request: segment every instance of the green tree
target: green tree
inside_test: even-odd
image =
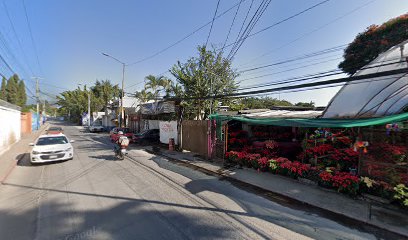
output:
[[[18,94],[18,77],[15,73],[12,77],[11,76],[7,82],[6,90],[7,88],[7,100],[8,102],[13,104],[17,104],[19,100],[18,99],[19,95]]]
[[[7,101],[7,79],[4,77],[3,76],[0,90],[0,99],[2,100]]]
[[[135,97],[140,100],[141,103],[144,103],[153,98],[151,92],[146,91],[146,89],[142,89],[144,90],[138,91],[135,93]]]
[[[250,97],[242,99],[238,102],[241,104],[237,105],[242,108],[237,110],[247,109],[269,109],[274,106],[293,106],[293,104],[285,100],[281,100],[266,96],[268,97],[260,97],[262,98],[256,97]],[[234,106],[235,109],[238,106]]]
[[[231,61],[223,57],[221,52],[207,50],[205,46],[199,46],[198,48],[199,56],[190,58],[186,63],[177,62],[170,71],[184,91],[184,98],[192,98],[189,100],[183,101],[182,104],[185,109],[186,117],[192,119],[205,119],[209,113],[214,111],[218,101],[206,99],[199,99],[206,97],[233,93],[237,90],[237,85],[235,79],[238,75],[236,71],[232,69]]]
[[[306,102],[299,102],[295,104],[295,106],[304,107],[311,107],[311,108],[315,107],[315,103],[312,101],[308,103]]]
[[[97,80],[92,88],[91,86],[91,88],[94,95],[94,101],[96,105],[101,106],[98,108],[103,108],[106,114],[107,114],[107,107],[110,101],[116,97],[120,95],[120,90],[118,84],[114,85],[108,80],[103,80],[101,81]]]
[[[25,84],[23,80],[20,80],[18,84],[18,100],[17,105],[21,107],[24,107],[27,101],[27,97],[25,88]]]
[[[358,34],[354,40],[344,51],[344,60],[339,64],[339,68],[348,73],[353,74],[358,70],[376,58],[378,55],[392,47],[408,39],[408,13],[388,21],[379,26],[375,25],[371,25],[363,32]]]
[[[78,88],[72,91],[65,91],[58,96],[57,97],[57,103],[60,107],[60,113],[68,116],[68,112],[72,117],[73,122],[79,122],[80,119],[82,115],[82,113],[87,112],[88,104],[88,97],[89,91],[88,91],[86,86],[85,85],[83,89],[82,89],[78,87]],[[92,107],[91,110],[92,112]]]
[[[160,96],[160,92],[163,91],[167,94],[170,91],[171,87],[171,80],[168,79],[163,76],[158,76],[158,77],[151,75],[149,75],[145,77],[146,81],[145,88],[146,91],[151,93],[151,97],[156,99],[157,98]]]

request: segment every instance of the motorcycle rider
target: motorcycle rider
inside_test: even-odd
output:
[[[118,137],[116,141],[115,142],[115,154],[118,155],[119,155],[119,151],[124,147],[127,148],[127,147],[129,143],[129,142],[128,138],[124,135],[122,131],[119,131],[118,133]]]

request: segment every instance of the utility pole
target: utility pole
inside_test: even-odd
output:
[[[124,88],[125,72],[125,66],[126,66],[123,62],[122,64],[123,68],[122,69],[122,84],[121,101],[121,117],[120,126],[123,127],[125,126],[124,121],[124,111],[123,104],[124,92]]]
[[[100,53],[105,56],[113,59],[118,62],[122,64],[122,88],[121,99],[120,116],[121,114],[119,125],[120,127],[124,127],[124,111],[123,107],[124,89],[125,72],[125,68],[128,64],[125,63],[121,61],[116,58],[105,53]]]
[[[40,105],[39,96],[39,79],[43,79],[44,78],[37,77],[33,77],[31,78],[36,80],[36,103],[37,119],[37,129],[39,129],[39,103]]]
[[[42,114],[44,118],[45,115],[45,110],[46,106],[45,99],[43,103],[43,107]]]
[[[90,102],[90,98],[91,90],[87,91],[89,90],[86,90],[88,94],[88,121],[87,119],[88,130],[90,127],[91,117]],[[85,83],[84,87],[85,85],[84,89],[85,91],[86,85]],[[81,82],[80,84],[77,85],[82,86]]]
[[[90,107],[90,90],[88,93],[88,113],[89,117],[88,122],[88,129],[90,129],[91,114]]]

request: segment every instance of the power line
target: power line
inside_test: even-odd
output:
[[[335,70],[331,70],[314,74],[311,74],[298,77],[295,77],[279,81],[249,86],[243,88],[239,88],[236,90],[241,90],[257,88],[270,86],[277,85],[292,83],[296,82],[300,82],[308,80],[312,80],[320,78],[332,76],[337,75],[343,74],[345,73],[337,69],[333,69]],[[378,65],[374,65],[363,68],[361,70],[376,68],[402,63],[402,61],[395,61],[398,58],[394,59],[391,59],[384,62],[388,62],[390,63],[383,63]],[[393,60],[395,62],[389,62]]]
[[[237,37],[235,41],[236,43],[239,39],[239,37],[242,31],[246,21],[252,8],[254,1],[255,0],[252,0],[247,12],[243,22],[239,31],[237,35]],[[224,48],[226,47],[225,45]],[[223,52],[223,49],[222,50]]]
[[[305,59],[330,53],[339,51],[344,49],[345,46],[347,46],[347,44],[343,44],[343,45],[336,46],[331,48],[329,48],[315,52],[310,53],[302,55],[296,57],[283,60],[269,64],[261,66],[251,68],[242,70],[238,72],[241,73],[248,72],[264,68],[280,65],[287,63],[293,62]]]
[[[282,91],[307,88],[312,87],[316,87],[326,85],[330,85],[340,83],[350,82],[358,80],[370,79],[379,77],[396,75],[399,74],[408,74],[408,68],[402,68],[404,69],[399,69],[387,71],[380,72],[369,74],[354,76],[340,78],[327,80],[318,82],[305,83],[296,85],[284,86],[275,88],[271,88],[259,90],[226,94],[215,96],[194,97],[182,98],[182,100],[197,100],[214,99],[232,97],[253,95],[265,93],[275,92]],[[179,98],[168,98],[168,100],[179,100]],[[305,81],[300,79],[297,81]]]
[[[339,54],[333,54],[335,55],[331,55],[320,57],[319,57],[312,59],[305,59],[299,60],[299,61],[281,65],[274,66],[271,68],[260,69],[255,71],[256,72],[246,72],[239,74],[240,75],[236,78],[243,78],[243,77],[247,78],[255,76],[260,76],[258,75],[265,72],[272,73],[276,73],[277,70],[282,69],[288,69],[293,67],[297,67],[307,63],[323,63],[323,61],[334,58],[335,57],[339,57]]]
[[[291,41],[284,44],[279,47],[265,53],[251,60],[244,64],[242,65],[247,65],[247,64],[265,56],[266,56],[276,51],[292,44],[302,39],[307,36],[311,35],[311,34],[316,32],[334,23],[351,14],[372,3],[378,0],[372,0],[368,2],[367,2],[336,18],[329,22],[322,25],[317,28],[313,29],[313,30],[301,35],[297,38]]]
[[[214,22],[219,6],[220,0],[218,0],[215,12],[213,18],[211,22],[211,25],[209,33],[207,37],[206,43],[205,46],[206,48],[211,34]]]
[[[12,30],[18,42],[19,47],[21,52],[23,55],[25,61],[32,75],[34,75],[34,74],[30,65],[28,61],[27,55],[26,55],[24,50],[23,49],[21,41],[17,34],[16,30],[10,15],[6,4],[4,0],[3,2],[3,5],[7,16],[9,21],[12,28]]]
[[[1,54],[0,53],[0,58],[1,60],[12,73],[16,73],[15,72],[7,62]]]
[[[70,89],[54,85],[46,83],[42,83],[42,85],[50,86],[51,87],[64,90],[68,90],[69,92]],[[31,80],[30,78],[30,81],[35,82],[35,80]]]
[[[126,88],[129,89],[138,85],[144,83],[144,81],[140,82],[139,82],[131,85]]]
[[[248,36],[249,37],[251,37],[267,30],[281,24],[294,18],[317,7],[330,1],[331,0],[325,0],[323,1],[318,3],[297,13],[273,24],[258,31]]]
[[[241,3],[242,3],[242,0],[240,0],[239,4],[236,11],[231,24],[229,30],[227,34],[226,41],[225,39],[222,49],[223,52],[223,48],[224,49],[227,42],[233,26],[235,22],[236,17],[239,11]]]
[[[240,80],[240,82],[242,82],[259,78],[263,78],[264,77],[278,74],[291,71],[300,69],[312,66],[320,65],[321,64],[330,62],[341,59],[342,58],[333,58],[335,59],[330,59],[325,61],[321,61],[316,63],[304,65],[299,67],[289,69],[277,72],[275,72],[258,76],[247,78]]]
[[[177,45],[188,38],[206,27],[211,24],[212,21],[210,21],[198,28],[192,32],[188,34],[184,37],[165,48],[151,55],[141,59],[128,65],[132,65],[143,62],[152,58],[160,54]],[[217,19],[224,15],[239,5],[239,2],[215,17],[215,19]],[[247,0],[243,0],[243,2],[245,1]]]
[[[43,75],[42,72],[42,68],[39,60],[37,48],[35,42],[32,31],[31,26],[27,12],[25,1],[26,0],[22,0],[24,11],[26,19],[28,26],[30,37],[33,45],[34,51],[36,58],[40,73]]]
[[[11,49],[7,41],[5,36],[3,35],[1,31],[0,32],[0,40],[2,44],[3,49],[6,54],[7,52],[10,59],[11,57],[11,59],[20,69],[23,72],[27,75],[27,73],[24,68],[23,66],[18,60]],[[15,70],[14,73],[16,73]]]
[[[249,34],[243,39],[244,41],[246,38],[254,36],[260,33],[269,29],[277,26],[296,17],[321,5],[331,0],[325,0],[321,2],[305,9],[297,13],[286,18],[271,25],[255,33],[251,34],[247,33]],[[234,45],[234,46],[239,42],[242,40],[240,38],[239,40],[232,43],[226,46],[227,47]]]
[[[242,45],[261,17],[266,10],[271,1],[272,0],[263,0],[253,16],[246,27],[237,43],[234,46],[230,52],[227,58],[231,60],[236,54],[239,49]]]

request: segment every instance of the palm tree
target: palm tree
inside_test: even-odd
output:
[[[114,85],[108,80],[103,80],[101,81],[97,80],[94,87],[92,88],[92,92],[94,93],[96,97],[102,100],[102,102],[106,115],[107,113],[107,106],[111,100],[120,95],[120,90],[118,84]]]
[[[157,98],[160,90],[159,89],[161,86],[163,76],[156,77],[152,75],[149,75],[144,78],[147,80],[147,81],[145,85],[145,91],[150,90],[150,92],[154,98]]]
[[[139,99],[142,102],[140,103],[144,103],[146,102],[150,99],[152,98],[152,93],[149,92],[144,89],[139,92],[137,92],[135,93],[135,97]]]
[[[147,81],[145,85],[145,90],[150,92],[151,93],[153,98],[157,99],[159,96],[160,91],[162,91],[164,90],[167,96],[171,94],[170,93],[172,88],[172,81],[169,79],[163,76],[158,76],[158,77],[151,75],[149,75],[144,78],[147,80]]]

